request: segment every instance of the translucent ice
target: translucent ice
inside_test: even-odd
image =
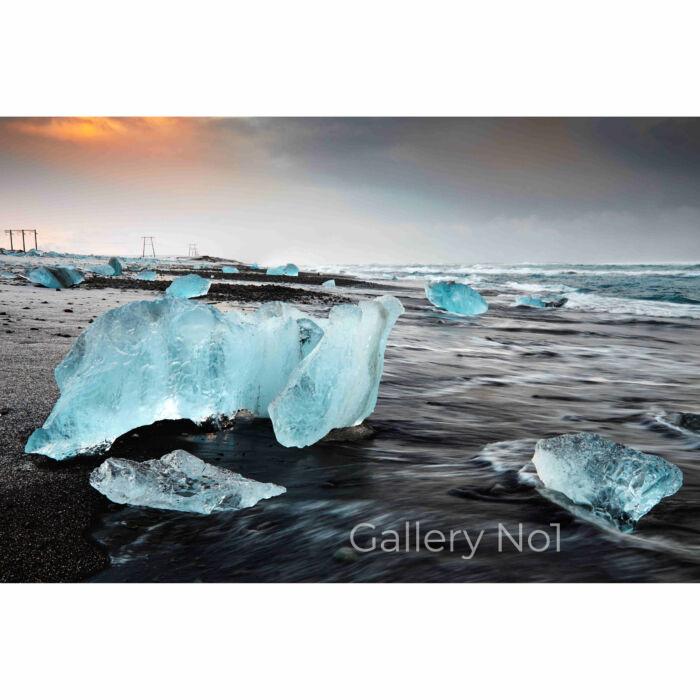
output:
[[[545,303],[542,299],[532,296],[527,295],[523,296],[516,296],[516,306],[527,306],[537,308],[547,308]]]
[[[526,295],[524,296],[516,296],[515,306],[527,306],[535,308],[550,308],[563,307],[567,300],[567,297],[547,297],[543,299],[538,297]]]
[[[682,472],[678,467],[659,457],[640,452],[611,441],[595,433],[580,432],[537,441],[533,460],[539,477],[547,489],[563,494],[570,502],[591,509],[593,513],[611,521],[622,529],[629,529],[663,498],[672,495],[678,491],[683,481]]]
[[[488,310],[488,305],[484,298],[475,290],[468,285],[463,283],[447,281],[427,282],[425,289],[426,296],[431,303],[437,307],[456,314],[470,316],[482,314]]]
[[[123,274],[123,263],[119,258],[115,257],[111,257],[108,262],[109,266],[113,268],[114,274],[118,276]]]
[[[156,271],[152,270],[146,270],[140,272],[136,275],[136,279],[147,281],[157,281],[157,275]]]
[[[165,292],[167,296],[173,297],[184,298],[182,299],[204,296],[208,293],[211,284],[211,280],[203,278],[196,274],[188,274],[177,278],[168,287]]]
[[[223,266],[222,268],[222,272],[226,274],[237,274],[239,271],[237,267],[233,266]]]
[[[286,488],[270,483],[263,483],[248,479],[234,472],[211,465],[183,450],[177,450],[157,459],[140,462],[119,458],[108,458],[90,474],[90,484],[113,502],[163,509],[209,514],[214,511],[237,510],[254,506],[258,501],[286,493]]]
[[[158,300],[133,302],[104,313],[82,333],[54,374],[61,394],[43,427],[33,432],[25,448],[28,453],[40,453],[58,459],[104,450],[119,436],[135,428],[160,420],[187,418],[199,423],[211,417],[232,416],[244,409],[260,417],[271,417],[278,440],[286,446],[304,446],[316,441],[334,428],[359,424],[375,407],[386,338],[403,307],[393,296],[334,308],[327,319],[307,316],[286,303],[267,303],[252,313],[233,311],[224,314],[210,305],[166,296]]]
[[[109,277],[117,275],[116,271],[111,265],[107,264],[100,264],[92,266],[89,268],[92,272],[101,276],[105,276]]]
[[[336,287],[336,283],[334,279],[330,279],[322,283],[322,287],[330,288],[334,288]]]
[[[16,275],[14,273],[6,271],[0,271],[0,278],[5,279],[15,279]]]
[[[268,268],[265,274],[272,276],[272,275],[283,276],[298,276],[299,272],[299,268],[295,265],[289,262],[288,264],[280,266]]]
[[[85,280],[82,275],[76,268],[68,267],[51,267],[39,266],[34,268],[29,272],[28,276],[31,282],[38,285],[55,289],[63,289],[78,285]]]

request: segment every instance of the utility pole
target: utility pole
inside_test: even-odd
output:
[[[146,257],[146,249],[150,246],[152,257],[156,257],[154,246],[154,236],[141,236],[142,242],[142,253],[141,258]]]
[[[197,257],[198,255],[197,244],[195,243],[191,243],[189,244],[188,253],[188,257]]]
[[[9,234],[10,239],[11,251],[14,251],[13,242],[13,230],[4,230],[5,234]]]

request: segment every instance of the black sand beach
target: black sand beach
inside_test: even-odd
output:
[[[89,486],[88,474],[105,456],[57,463],[40,456],[24,454],[24,446],[30,433],[43,423],[59,394],[52,374],[79,334],[96,317],[109,309],[134,300],[153,297],[169,286],[167,281],[150,282],[126,278],[94,277],[77,288],[56,291],[19,282],[0,284],[0,494],[0,582],[81,581],[108,565],[108,555],[86,533],[94,523],[94,515],[109,507],[108,500]],[[329,277],[302,273],[299,278],[266,278],[264,273],[251,272],[244,276],[260,283],[247,285],[213,284],[206,302],[258,303],[272,301],[328,306],[351,300],[346,296],[313,290]],[[238,277],[207,269],[195,271],[205,276],[226,279]],[[362,282],[347,278],[336,280],[339,286],[363,286]],[[187,429],[197,433],[196,427],[190,423]]]

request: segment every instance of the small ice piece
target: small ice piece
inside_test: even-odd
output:
[[[322,283],[322,287],[330,288],[334,288],[336,287],[336,283],[334,279],[330,279]]]
[[[289,264],[273,267],[267,268],[266,274],[272,276],[274,275],[279,276],[295,276],[295,277],[299,275],[299,268],[295,265],[291,263],[287,263]]]
[[[156,271],[152,270],[147,270],[140,272],[136,275],[136,279],[146,281],[157,281],[157,276]]]
[[[93,266],[89,268],[92,272],[101,276],[105,276],[109,277],[116,276],[116,271],[111,265],[107,264],[99,264]]]
[[[526,306],[536,308],[546,308],[545,302],[541,299],[537,297],[526,295],[522,296],[516,296],[516,306]]]
[[[273,428],[281,444],[299,447],[313,443],[334,428],[359,424],[375,408],[387,335],[403,308],[397,299],[389,297],[334,307],[328,318],[310,317],[288,304],[273,301],[250,313],[234,310],[224,313],[207,304],[167,296],[154,300],[131,302],[105,312],[85,329],[54,373],[60,395],[44,425],[31,434],[24,451],[43,454],[57,460],[104,451],[120,436],[133,429],[162,420],[189,419],[197,423],[216,417],[232,417],[243,409],[260,418],[272,418]]]
[[[622,530],[629,530],[664,497],[671,496],[679,490],[683,482],[683,475],[679,468],[660,457],[643,453],[614,442],[594,433],[580,432],[539,440],[536,444],[533,460],[539,477],[547,489],[560,493],[575,504],[592,509],[593,514],[611,521]]]
[[[110,457],[90,474],[90,485],[116,503],[204,514],[209,514],[215,511],[233,511],[254,506],[258,501],[280,495],[286,492],[285,488],[272,483],[261,483],[231,471],[207,463],[183,450],[176,450],[157,459],[140,462],[127,459]]]
[[[204,296],[208,293],[211,283],[211,279],[206,279],[196,274],[188,274],[177,278],[172,282],[166,290],[166,295],[171,297],[184,298],[182,299]]]
[[[260,269],[260,265],[257,263],[251,263],[249,266],[250,269],[252,269],[256,270]]]
[[[435,306],[452,313],[466,316],[470,316],[482,314],[488,310],[488,304],[479,293],[467,284],[450,281],[426,282],[425,291],[427,299]]]
[[[238,274],[239,271],[237,267],[233,266],[223,266],[222,268],[222,272],[226,274]]]
[[[115,257],[111,257],[108,262],[108,264],[114,271],[114,275],[118,276],[122,275],[123,271],[123,263],[119,258]]]
[[[0,278],[9,280],[11,279],[15,279],[16,275],[14,273],[6,271],[1,271],[0,274]]]
[[[76,268],[68,267],[51,267],[39,266],[34,268],[29,272],[28,277],[34,284],[54,289],[63,289],[78,285],[85,280],[82,275]]]

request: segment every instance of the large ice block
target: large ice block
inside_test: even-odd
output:
[[[63,289],[78,285],[84,281],[83,275],[77,270],[71,267],[55,267],[39,266],[30,270],[28,277],[32,283],[42,286],[55,289]]]
[[[120,458],[109,457],[90,474],[90,484],[112,501],[117,503],[204,514],[220,511],[238,510],[254,506],[258,501],[280,495],[286,492],[285,488],[272,483],[263,483],[246,478],[234,472],[211,465],[183,450],[176,450],[160,458],[141,462]]]
[[[167,296],[180,298],[184,299],[205,296],[208,292],[211,285],[211,280],[203,278],[196,274],[189,274],[176,278],[168,287],[165,293]]]
[[[209,305],[167,296],[157,300],[132,302],[104,313],[81,334],[54,374],[61,394],[45,424],[31,435],[25,450],[58,459],[105,450],[119,436],[135,428],[165,419],[190,419],[198,423],[212,417],[233,416],[241,409],[260,417],[272,417],[274,431],[283,445],[300,446],[311,444],[333,428],[353,425],[364,419],[375,407],[386,337],[403,307],[393,296],[334,308],[327,319],[307,316],[290,305],[277,302],[265,304],[252,314],[235,311],[224,313]]]
[[[479,293],[467,284],[450,281],[426,282],[425,290],[426,296],[433,305],[449,312],[461,315],[470,316],[482,314],[488,310],[488,304]]]
[[[680,489],[683,479],[681,469],[660,457],[643,453],[614,442],[594,433],[579,432],[537,441],[533,460],[539,477],[547,489],[563,494],[574,504],[587,507],[625,529],[631,527],[663,498],[674,494]]]
[[[119,276],[123,274],[123,269],[124,265],[120,259],[116,257],[111,257],[108,262],[109,266],[112,267],[116,276]]]
[[[299,268],[295,265],[291,263],[287,263],[289,264],[268,268],[266,274],[270,276],[299,276]]]

